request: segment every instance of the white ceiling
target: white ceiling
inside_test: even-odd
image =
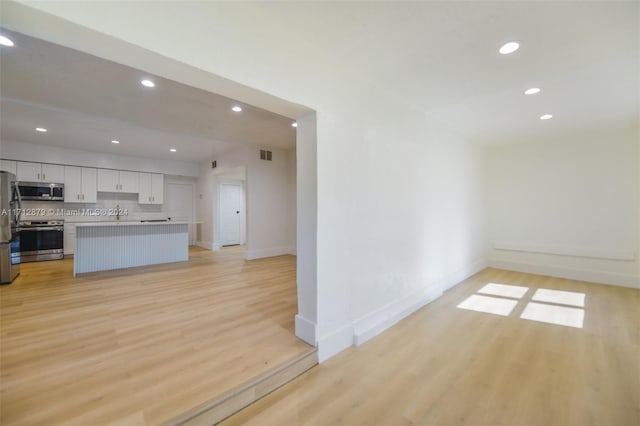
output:
[[[191,31],[179,35],[186,46],[189,38],[229,31],[216,15],[217,7],[243,19],[233,22],[237,34],[249,47],[264,46],[265,55],[317,65],[319,72],[334,69],[342,75],[368,81],[374,94],[384,94],[421,111],[472,141],[482,144],[511,143],[539,141],[597,130],[640,126],[640,2],[465,1],[427,2],[239,2],[228,4],[201,2],[182,7],[166,7],[179,19],[181,13],[203,17]],[[68,110],[80,110],[98,117],[105,117],[175,134],[209,137],[236,118],[229,111],[229,103],[221,108],[220,122],[212,122],[199,96],[187,96],[183,106],[197,115],[180,114],[182,107],[176,112],[178,119],[164,110],[175,102],[174,92],[143,92],[137,83],[142,76],[133,71],[118,73],[120,81],[108,72],[95,71],[88,65],[88,72],[59,77],[73,95],[58,92],[47,84],[39,90]],[[508,40],[519,40],[522,48],[512,55],[498,55],[497,48]],[[155,97],[150,106],[125,113],[123,106],[146,102],[149,96]],[[102,103],[94,75],[106,81],[109,88]],[[31,87],[18,87],[20,94],[8,96],[39,103],[30,98]],[[25,73],[28,79],[47,79],[46,68]],[[131,3],[91,5],[98,10],[114,7],[135,8]],[[291,122],[284,118],[283,135],[263,144],[282,142]],[[522,91],[531,86],[541,87],[542,93],[526,97]],[[63,69],[68,61],[46,58],[55,69]],[[224,55],[240,59],[244,51],[227,51]],[[1,88],[5,97],[5,66],[3,57]],[[264,131],[241,139],[257,141]],[[543,113],[554,114],[553,120],[538,120]],[[72,91],[77,79],[83,88],[79,94]],[[149,35],[172,39],[175,34]],[[167,80],[160,87],[174,87]],[[75,7],[64,3],[70,14]],[[214,139],[228,139],[226,135],[216,135]],[[89,105],[78,109],[76,103]]]
[[[230,149],[236,144],[246,144],[287,149],[295,147],[295,129],[291,127],[293,120],[265,110],[235,102],[228,98],[161,78],[81,52],[9,31],[3,30],[14,42],[16,46],[0,48],[0,139],[43,144],[101,152],[150,158],[195,161],[207,160]],[[152,89],[143,87],[139,82],[144,78],[151,78],[157,85]],[[239,104],[244,110],[237,114],[230,109]],[[35,127],[47,127],[48,133],[35,132]],[[171,153],[168,148],[177,148],[177,153]],[[110,143],[114,139],[121,141],[118,145]]]
[[[288,4],[278,7],[263,3],[251,3],[253,14],[271,22],[273,28],[284,28],[339,65],[341,72],[355,75],[404,103],[420,109],[470,140],[483,144],[524,142],[599,129],[638,126],[639,117],[640,41],[640,2],[595,2],[479,1],[434,2],[321,2]],[[499,55],[498,49],[505,41],[518,40],[522,47],[512,55]],[[522,94],[529,87],[541,87],[541,93],[531,96]],[[539,118],[544,113],[553,113],[554,119],[542,122]]]

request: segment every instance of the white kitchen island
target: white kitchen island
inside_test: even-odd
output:
[[[76,231],[74,261],[74,277],[78,274],[156,264],[184,261],[188,260],[189,228],[190,222],[106,222],[80,223],[76,224]]]

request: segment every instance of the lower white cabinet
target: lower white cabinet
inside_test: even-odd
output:
[[[69,255],[74,254],[75,245],[76,229],[76,224],[64,223],[64,255]]]
[[[164,186],[163,174],[139,173],[139,198],[138,202],[141,204],[163,204]]]

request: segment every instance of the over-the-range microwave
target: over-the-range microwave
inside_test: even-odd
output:
[[[18,187],[22,200],[53,201],[64,201],[64,184],[58,183],[30,182],[18,182]]]

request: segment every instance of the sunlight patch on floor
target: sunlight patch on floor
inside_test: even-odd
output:
[[[504,297],[520,299],[525,295],[528,290],[528,287],[500,284],[493,283],[489,283],[480,289],[478,293]]]
[[[578,328],[582,328],[584,319],[584,311],[583,309],[543,304],[539,303],[529,302],[525,308],[520,318],[552,324]]]
[[[533,301],[545,302],[566,305],[581,307],[584,307],[585,293],[563,291],[546,289],[537,289],[532,298]]]
[[[510,300],[499,298],[484,296],[472,295],[457,306],[458,308],[480,312],[488,313],[503,316],[509,316],[512,311],[518,302],[517,300]]]

